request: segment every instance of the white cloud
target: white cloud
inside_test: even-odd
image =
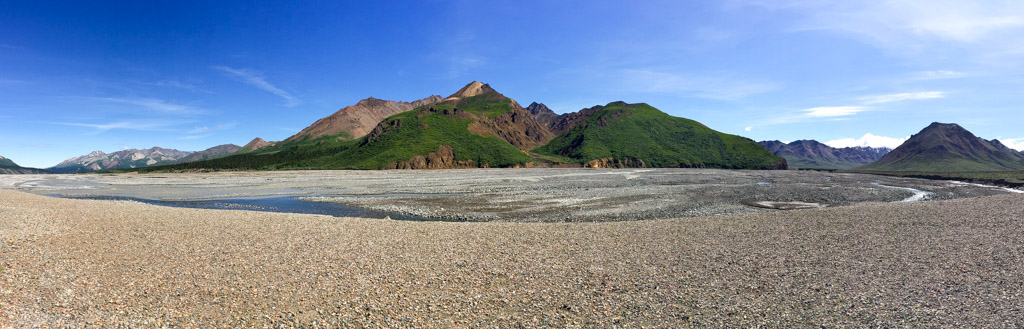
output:
[[[89,99],[105,102],[132,105],[160,112],[176,114],[198,114],[203,112],[202,110],[189,106],[170,103],[161,99],[149,98],[139,98],[107,97],[93,97]]]
[[[1024,151],[1024,138],[998,138],[998,140],[1008,147],[1014,149],[1018,151]]]
[[[801,110],[801,112],[804,112],[803,116],[815,118],[848,116],[867,110],[867,107],[859,106],[839,106],[837,107],[819,107]]]
[[[744,130],[748,132],[752,131],[753,127],[748,126],[748,128],[747,126]]]
[[[934,70],[932,71],[928,71],[918,72],[914,75],[913,79],[918,80],[929,80],[952,79],[966,77],[967,75],[966,73],[954,71],[944,70]]]
[[[898,138],[874,135],[870,133],[866,133],[865,135],[857,139],[849,138],[838,139],[825,142],[824,144],[837,148],[863,146],[874,147],[886,147],[894,149],[906,141],[910,137]]]
[[[929,91],[927,92],[905,93],[888,94],[884,95],[869,96],[858,98],[865,104],[874,104],[894,102],[908,100],[918,100],[927,99],[944,98],[946,93],[939,91]]]
[[[1018,48],[1024,31],[1024,2],[1017,0],[968,1],[956,0],[894,0],[882,1],[860,0],[838,1],[774,0],[769,1],[755,0],[740,0],[745,4],[776,10],[788,11],[797,15],[791,28],[795,31],[832,31],[847,34],[876,45],[901,52],[917,54],[929,54],[928,50],[940,47],[956,46],[976,54],[994,54]]]
[[[208,133],[217,131],[230,129],[236,126],[238,124],[235,122],[218,125],[212,127],[208,126],[203,126],[201,127],[197,126],[192,130],[187,133],[192,134]]]
[[[116,129],[142,131],[170,131],[169,127],[182,124],[184,122],[164,121],[145,122],[129,121],[118,121],[114,122],[101,124],[89,123],[61,122],[51,122],[48,124],[92,128],[96,129],[95,134],[97,134]]]
[[[213,66],[212,68],[222,72],[229,76],[278,96],[286,100],[286,106],[292,107],[301,104],[301,101],[299,100],[290,93],[277,87],[266,81],[262,75],[254,71],[245,69],[236,69],[224,66]]]

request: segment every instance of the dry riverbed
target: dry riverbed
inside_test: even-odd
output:
[[[58,195],[76,197],[131,197],[167,201],[224,199],[261,196],[293,196],[306,200],[337,203],[354,207],[439,219],[474,221],[558,222],[563,221],[613,221],[689,217],[774,211],[766,208],[795,208],[843,206],[863,202],[892,202],[911,199],[921,191],[920,199],[940,200],[993,195],[1012,194],[1010,190],[954,182],[855,174],[802,171],[741,171],[685,169],[631,169],[609,170],[581,169],[478,169],[474,170],[407,171],[338,171],[244,172],[189,174],[164,174],[0,176],[0,188],[9,188],[42,195]]]
[[[1024,196],[1017,194],[912,203],[859,203],[850,206],[677,219],[591,223],[462,223],[395,221],[277,213],[159,207],[135,202],[60,199],[7,190],[0,192],[0,327],[484,327],[948,327],[1024,327]]]

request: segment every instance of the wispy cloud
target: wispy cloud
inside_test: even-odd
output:
[[[224,66],[213,66],[212,69],[219,71],[233,78],[283,98],[286,102],[285,106],[291,107],[296,106],[302,103],[301,101],[288,92],[275,86],[267,81],[260,73],[246,69],[236,69]]]
[[[670,93],[687,95],[692,97],[727,100],[734,100],[779,89],[780,85],[776,83],[750,80],[740,78],[726,74],[716,75],[688,74],[646,69],[626,69],[619,72],[617,81],[622,83],[615,88],[636,92],[655,93]]]
[[[212,132],[230,129],[238,125],[236,122],[229,123],[213,126],[196,126],[193,130],[189,131],[189,134],[207,133]]]
[[[839,106],[837,107],[820,107],[805,109],[799,111],[804,113],[803,116],[811,118],[820,118],[839,117],[853,115],[867,110],[867,107],[859,106]]]
[[[858,98],[865,104],[875,104],[886,103],[909,100],[919,100],[941,98],[945,97],[945,93],[941,91],[929,91],[927,92],[903,93],[869,96]]]
[[[238,125],[236,122],[227,123],[213,126],[196,126],[191,130],[187,132],[187,135],[178,138],[180,139],[187,140],[192,140],[206,138],[214,135],[216,132],[231,129]]]
[[[195,83],[185,82],[177,80],[165,79],[166,80],[152,81],[134,81],[141,85],[157,87],[164,88],[172,88],[190,91],[200,92],[207,93],[211,93],[210,91]]]
[[[952,79],[960,78],[968,76],[963,72],[952,71],[948,70],[932,70],[930,71],[926,71],[918,72],[913,76],[912,80],[931,80]]]
[[[123,104],[141,107],[147,109],[165,113],[176,114],[200,114],[204,112],[203,110],[185,105],[171,103],[160,99],[152,98],[136,98],[114,97],[89,97],[88,99],[102,102]]]
[[[865,135],[859,138],[846,138],[833,140],[825,142],[824,144],[837,148],[862,146],[873,147],[886,147],[894,149],[906,141],[910,137],[898,138],[875,135],[867,132]]]
[[[1019,49],[1019,41],[1024,30],[1024,2],[1012,0],[980,1],[940,0],[924,1],[910,0],[864,1],[740,0],[743,4],[790,12],[797,15],[791,28],[795,31],[832,31],[849,35],[879,46],[900,52],[922,54],[936,47],[959,47],[976,54],[1004,52],[1011,49]]]
[[[161,121],[148,122],[130,121],[115,121],[117,122],[103,123],[87,123],[65,122],[49,122],[49,124],[68,126],[92,128],[95,129],[94,134],[98,134],[115,129],[141,131],[174,131],[168,127],[170,127],[183,124],[187,122]]]

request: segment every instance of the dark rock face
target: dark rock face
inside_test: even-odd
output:
[[[470,126],[470,130],[477,133],[488,134],[493,135],[506,141],[525,152],[542,145],[551,140],[554,136],[526,110],[517,106],[515,108],[498,116],[493,119],[484,115],[478,115],[474,117],[478,120]]]
[[[546,127],[552,126],[557,119],[558,121],[559,115],[554,112],[544,104],[534,102],[525,108],[529,113],[534,116],[539,123]]]
[[[442,169],[465,168],[473,168],[477,166],[471,161],[455,161],[452,147],[448,145],[440,145],[437,151],[428,153],[427,155],[418,155],[413,157],[406,161],[391,163],[384,169]]]

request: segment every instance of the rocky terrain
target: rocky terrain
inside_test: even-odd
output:
[[[533,102],[525,108],[529,113],[535,117],[538,122],[545,126],[550,127],[559,119],[559,115],[554,112],[544,104],[535,102]]]
[[[1018,152],[1007,147],[997,140],[986,140],[975,135],[957,124],[946,124],[935,122],[914,135],[900,146],[877,161],[859,168],[865,170],[888,171],[911,171],[934,172],[965,171],[1003,171],[1024,170],[1024,157]]]
[[[153,174],[0,176],[0,186],[43,195],[61,195],[73,197],[122,196],[159,200],[210,200],[265,196],[294,196],[309,200],[438,219],[470,221],[539,221],[543,222],[640,220],[778,211],[750,205],[759,202],[776,202],[782,207],[795,202],[811,203],[826,207],[846,206],[864,202],[897,202],[915,195],[910,189],[928,192],[927,201],[1008,194],[1022,191],[954,182],[857,174],[804,171],[753,171],[678,169],[535,169],[342,171],[230,172],[195,174]],[[423,160],[426,164],[447,161],[443,148]]]
[[[1024,197],[1016,194],[964,199],[907,203],[866,203],[843,207],[755,213],[694,218],[604,223],[453,223],[397,221],[256,212],[170,208],[127,202],[56,199],[13,191],[0,191],[0,297],[0,327],[310,327],[838,327],[1024,327],[1024,239],[1018,215],[1024,212]],[[494,183],[518,177],[492,176]],[[572,195],[587,197],[583,189]],[[138,177],[147,183],[158,178]]]
[[[812,140],[799,140],[788,143],[777,141],[763,141],[759,143],[773,153],[786,159],[790,168],[833,169],[847,169],[856,167],[876,161],[892,150],[888,148],[856,147],[834,148],[822,143]]]
[[[371,97],[360,101],[354,105],[343,108],[331,115],[320,119],[305,129],[285,140],[285,142],[291,142],[317,138],[325,136],[338,135],[345,139],[353,139],[361,137],[367,134],[379,123],[386,118],[400,113],[412,110],[418,107],[435,103],[441,101],[441,96],[433,95],[429,97],[411,102],[404,102],[384,100]]]

